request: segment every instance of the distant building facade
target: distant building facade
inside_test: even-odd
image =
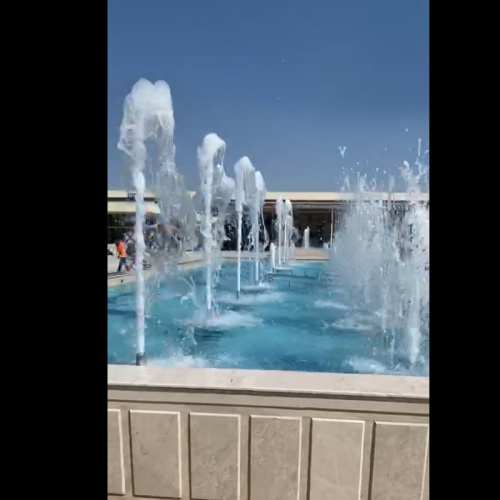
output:
[[[358,199],[354,194],[337,192],[267,192],[263,211],[264,215],[264,223],[269,235],[273,240],[273,225],[276,202],[279,198],[291,201],[293,209],[294,225],[299,234],[298,245],[306,227],[310,227],[310,246],[320,246],[331,241],[339,227],[344,216],[350,204]],[[135,193],[131,191],[108,191],[108,244],[114,243],[117,237],[133,229],[135,221]],[[429,203],[429,193],[421,193],[413,195],[405,193],[396,193],[390,194],[382,192],[380,193],[366,193],[366,198],[393,202],[394,215],[401,216],[410,202]],[[146,209],[146,224],[154,225],[160,208],[153,194],[147,193],[145,197]],[[229,208],[229,214],[234,208],[234,201]],[[189,192],[193,196],[195,192]]]

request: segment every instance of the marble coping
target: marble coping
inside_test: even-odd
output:
[[[108,389],[130,389],[134,390],[149,389],[162,389],[210,392],[210,391],[254,394],[273,393],[277,395],[305,395],[329,397],[342,397],[368,399],[403,400],[417,400],[422,403],[429,402],[429,378],[389,375],[344,374],[264,370],[249,370],[198,368],[176,368],[152,366],[108,365]]]

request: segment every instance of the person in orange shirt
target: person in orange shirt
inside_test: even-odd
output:
[[[123,265],[127,271],[130,271],[130,268],[127,263],[127,256],[123,239],[119,239],[116,244],[119,260],[119,264],[117,272],[120,272]]]

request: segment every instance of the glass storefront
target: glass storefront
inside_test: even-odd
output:
[[[127,232],[134,231],[135,219],[135,214],[108,214],[108,244],[114,244],[119,238],[124,236]],[[154,226],[156,223],[156,218],[148,214],[145,221],[147,226]]]

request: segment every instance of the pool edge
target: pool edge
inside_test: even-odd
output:
[[[316,373],[190,368],[143,367],[108,365],[108,495],[119,495],[125,500],[137,498],[180,498],[191,500],[202,498],[267,499],[330,499],[340,490],[344,498],[395,498],[394,491],[399,492],[399,497],[429,500],[429,379],[383,375],[343,375]],[[158,463],[166,465],[158,472]],[[272,497],[268,492],[279,492]]]
[[[351,374],[326,373],[268,370],[251,370],[189,367],[185,368],[178,368],[151,366],[138,367],[129,365],[109,365],[108,366],[108,388],[123,388],[180,389],[204,391],[217,391],[289,394],[297,395],[306,394],[321,396],[332,396],[393,399],[415,399],[423,402],[429,400],[429,377],[420,377],[393,375]]]

